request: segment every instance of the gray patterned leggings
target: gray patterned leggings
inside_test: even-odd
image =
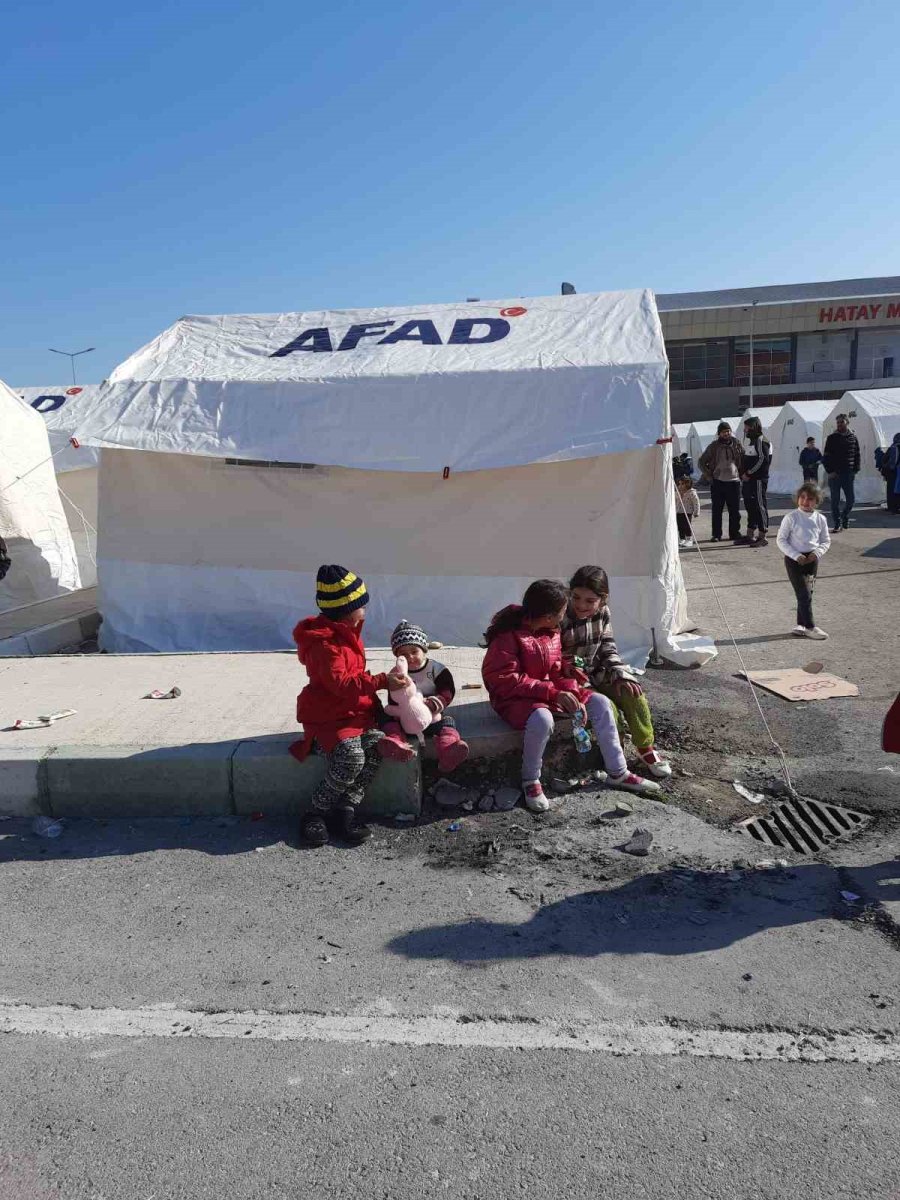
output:
[[[384,734],[380,729],[371,729],[358,736],[340,741],[333,750],[325,755],[327,762],[326,776],[314,792],[311,800],[312,808],[326,813],[336,806],[348,804],[358,807],[363,800],[365,789],[372,780],[381,762],[377,747]]]

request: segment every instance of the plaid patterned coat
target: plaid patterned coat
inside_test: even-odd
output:
[[[620,656],[614,638],[609,607],[605,604],[592,618],[581,620],[574,617],[570,610],[561,626],[562,649],[564,661],[568,666],[576,656],[585,662],[585,670],[591,683],[598,687],[611,684],[623,679],[631,681],[635,678]]]

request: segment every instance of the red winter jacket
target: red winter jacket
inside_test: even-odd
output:
[[[291,746],[291,753],[301,761],[308,755],[314,738],[327,753],[340,741],[357,736],[376,725],[381,709],[376,693],[387,688],[387,676],[383,673],[374,676],[367,672],[365,652],[360,633],[348,625],[320,615],[300,621],[293,632],[300,661],[306,669],[310,681],[297,697],[297,720],[304,728],[304,738]]]
[[[555,712],[561,712],[558,702],[559,694],[567,691],[576,694],[583,702],[590,696],[590,690],[582,688],[575,680],[562,677],[562,651],[559,631],[531,633],[521,627],[498,635],[490,642],[482,664],[482,676],[492,707],[514,729],[523,729],[533,711],[538,708],[547,708]],[[520,606],[510,606],[503,612],[521,611]]]

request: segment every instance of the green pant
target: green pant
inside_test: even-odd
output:
[[[636,747],[641,750],[654,745],[654,733],[651,714],[646,696],[642,693],[636,697],[625,691],[620,695],[614,693],[611,685],[606,684],[601,686],[592,685],[595,691],[610,698],[616,707],[620,725],[624,722]]]

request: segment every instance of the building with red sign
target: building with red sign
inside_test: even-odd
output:
[[[900,276],[692,293],[656,295],[670,366],[671,419],[676,422],[712,419],[753,407],[779,406],[790,400],[838,400],[846,390],[900,386]]]

